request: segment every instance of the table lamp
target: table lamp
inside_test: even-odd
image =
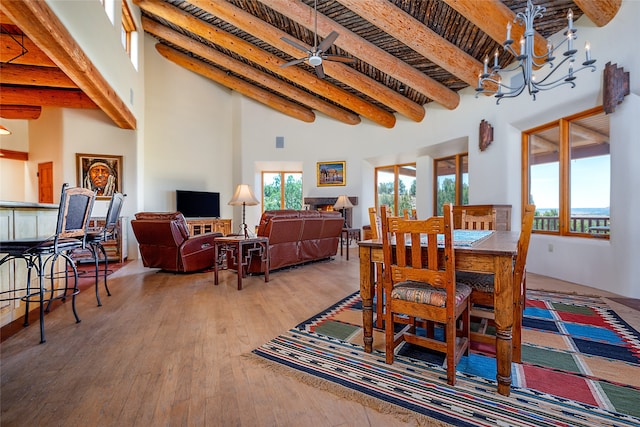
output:
[[[352,208],[353,206],[348,197],[348,196],[344,195],[340,195],[337,200],[333,207],[337,210],[341,211],[344,218],[344,223],[343,227],[347,229],[347,222],[345,209],[348,208]]]
[[[254,205],[258,205],[259,203],[249,185],[247,183],[238,185],[234,194],[232,198],[228,203],[230,205],[242,205],[242,225],[245,239],[249,237],[248,232],[247,225],[245,219],[245,209],[246,205],[252,206]]]

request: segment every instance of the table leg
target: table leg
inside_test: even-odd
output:
[[[373,345],[373,296],[372,292],[373,288],[373,276],[372,271],[374,267],[370,260],[371,260],[371,252],[370,248],[364,247],[361,246],[359,251],[360,257],[360,292],[362,300],[363,326],[363,336],[365,352],[371,353]]]
[[[346,258],[347,262],[349,260],[349,256],[350,240],[350,234],[351,233],[347,232],[346,247]]]
[[[237,290],[242,290],[242,280],[244,272],[244,266],[245,262],[243,257],[244,253],[243,247],[242,243],[237,243],[237,257],[236,255],[237,262],[237,277],[238,275],[237,284]]]
[[[218,275],[219,271],[219,245],[214,242],[214,285],[218,286],[219,282],[219,277]]]
[[[495,270],[494,283],[495,288],[494,295],[494,299],[496,331],[496,348],[497,370],[498,393],[509,397],[511,381],[512,348],[513,304],[513,275],[512,273],[513,265],[511,257],[496,257],[494,261]]]
[[[269,282],[269,271],[270,267],[269,250],[269,244],[270,243],[266,242],[262,244],[263,246],[263,256],[265,261],[266,267],[264,275],[265,275],[265,282]]]

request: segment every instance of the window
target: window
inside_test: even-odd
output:
[[[122,18],[121,37],[121,41],[128,55],[131,56],[132,50],[132,35],[136,30],[132,15],[127,3],[126,0],[122,0]]]
[[[469,201],[469,196],[468,191],[469,187],[468,176],[468,153],[461,153],[453,156],[434,160],[434,215],[443,216],[443,203],[451,203],[455,205],[466,205]]]
[[[376,191],[376,210],[379,211],[379,207],[385,205],[391,208],[393,214],[402,214],[405,208],[410,211],[416,207],[416,163],[408,164],[379,167],[375,169]]]
[[[302,191],[302,172],[294,172],[276,171],[274,172],[262,172],[262,204],[263,210],[292,209],[298,210],[302,209],[303,202]]]
[[[610,171],[609,119],[600,106],[599,107],[523,132],[523,195],[528,195],[528,200],[522,201],[536,204],[536,214],[533,230],[539,233],[588,237],[609,237]]]

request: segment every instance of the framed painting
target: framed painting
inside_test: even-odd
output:
[[[333,162],[317,162],[317,187],[326,186],[346,186],[346,161],[335,161]]]
[[[88,154],[77,153],[76,156],[78,186],[94,190],[98,199],[110,198],[114,192],[122,192],[122,167],[123,157],[110,155]]]

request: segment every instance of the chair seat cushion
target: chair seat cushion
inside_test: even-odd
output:
[[[427,283],[411,281],[397,283],[394,287],[391,294],[391,298],[403,300],[418,303],[427,304],[440,307],[444,307],[446,302],[446,293],[445,289],[435,287]],[[461,304],[471,293],[471,287],[462,283],[456,283],[456,292],[455,301],[456,305]]]
[[[468,272],[456,271],[456,282],[465,284],[472,287],[474,289],[482,292],[493,293],[494,291],[494,276],[495,275],[491,274]]]

